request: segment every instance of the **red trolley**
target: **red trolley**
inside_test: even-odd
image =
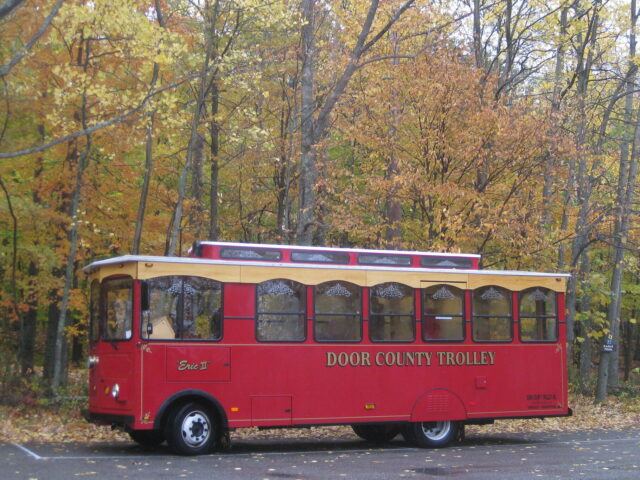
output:
[[[565,287],[568,274],[480,270],[478,255],[203,242],[195,243],[188,257],[123,256],[95,262],[84,269],[91,279],[90,374],[88,420],[123,427],[139,444],[154,445],[166,441],[173,451],[187,455],[204,454],[225,443],[232,428],[269,427],[351,424],[356,434],[370,441],[388,441],[401,432],[408,441],[420,447],[441,447],[461,437],[465,424],[489,423],[497,419],[569,415],[566,364]]]

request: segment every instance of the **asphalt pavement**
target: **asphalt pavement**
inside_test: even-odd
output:
[[[635,480],[640,479],[640,429],[621,431],[596,431],[476,435],[468,436],[462,443],[444,449],[426,450],[411,447],[400,438],[382,447],[358,440],[320,441],[272,437],[268,440],[236,440],[229,451],[198,457],[183,457],[172,455],[166,447],[148,450],[131,443],[74,443],[22,444],[0,443],[0,480],[62,480],[89,478],[152,480],[185,478],[234,480],[239,479],[275,480],[284,479],[318,480],[339,479],[386,480],[400,478],[430,478],[512,480],[538,478]]]

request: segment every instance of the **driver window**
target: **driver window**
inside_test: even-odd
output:
[[[222,283],[202,277],[176,276],[166,276],[148,280],[149,309],[143,316],[142,334],[143,338],[154,339],[180,339],[203,340],[217,340],[221,338],[222,330]]]

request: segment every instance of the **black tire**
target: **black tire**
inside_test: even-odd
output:
[[[421,448],[440,448],[448,445],[459,438],[459,433],[463,427],[459,422],[453,421],[440,421],[436,422],[413,422],[406,426],[403,435],[408,442],[412,443]]]
[[[133,430],[128,432],[133,441],[144,447],[156,447],[163,443],[164,437],[162,431],[156,430]]]
[[[214,422],[215,419],[210,409],[199,403],[190,402],[175,409],[169,417],[165,429],[165,436],[170,449],[175,453],[182,455],[200,455],[210,453],[215,447],[217,435],[217,427]]]
[[[401,429],[399,426],[392,424],[353,424],[352,428],[355,434],[365,440],[377,443],[385,443],[390,441],[398,435]]]

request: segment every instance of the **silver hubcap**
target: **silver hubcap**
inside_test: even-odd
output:
[[[439,422],[422,422],[422,430],[426,438],[427,438],[433,441],[439,441],[445,438],[449,433],[452,427],[450,421],[443,421]]]
[[[206,414],[200,411],[194,411],[186,415],[182,423],[181,430],[182,437],[187,445],[194,447],[197,447],[206,442],[210,434],[210,425],[209,420]]]

